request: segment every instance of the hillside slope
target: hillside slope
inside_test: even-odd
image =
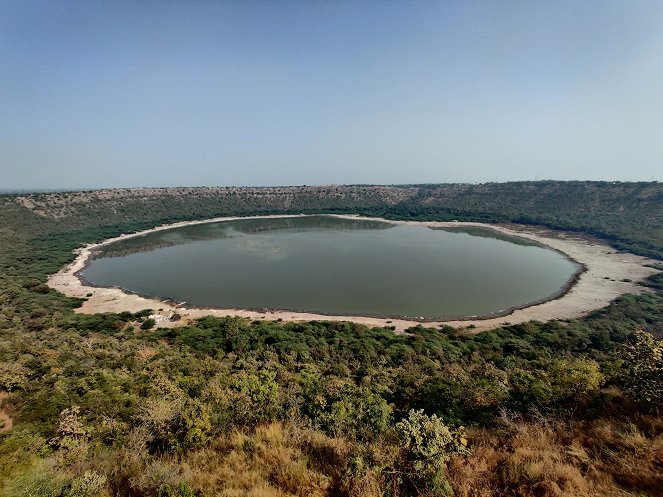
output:
[[[508,183],[384,186],[330,186],[308,187],[230,188],[215,187],[146,189],[116,189],[81,192],[3,196],[4,202],[11,202],[68,231],[97,227],[151,225],[190,219],[201,219],[227,215],[340,212],[382,216],[391,218],[509,222],[539,225],[587,233],[609,240],[615,247],[651,257],[663,258],[663,184],[656,183],[580,182],[562,182],[543,181]]]

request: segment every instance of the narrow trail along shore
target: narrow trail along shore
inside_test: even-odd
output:
[[[507,324],[515,324],[533,320],[542,321],[574,319],[606,306],[619,295],[643,293],[647,289],[636,284],[659,270],[647,266],[657,261],[629,253],[619,252],[603,242],[583,235],[519,225],[499,225],[465,222],[434,222],[398,221],[349,215],[332,215],[337,218],[376,220],[397,224],[411,224],[438,228],[449,227],[484,227],[509,235],[524,238],[543,244],[566,255],[585,269],[566,293],[552,300],[512,311],[507,315],[492,318],[443,321],[421,321],[390,318],[340,316],[273,310],[263,312],[239,309],[190,308],[185,305],[136,295],[120,289],[88,286],[77,275],[86,265],[96,248],[121,240],[144,235],[152,232],[198,224],[244,219],[298,217],[298,215],[273,215],[275,216],[224,217],[198,221],[182,222],[160,226],[145,231],[124,235],[76,249],[77,258],[47,280],[50,287],[68,296],[88,299],[74,312],[90,314],[105,312],[137,311],[148,308],[153,309],[157,327],[176,327],[188,325],[194,319],[206,316],[239,316],[259,320],[310,321],[350,321],[372,326],[391,326],[399,333],[419,324],[428,327],[450,326],[470,329],[475,332],[484,331]],[[170,319],[175,313],[182,317],[177,322]]]

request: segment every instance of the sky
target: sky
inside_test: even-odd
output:
[[[562,180],[663,181],[663,2],[630,0],[406,1],[280,0],[112,0],[0,0],[0,189],[68,189],[155,186],[444,183],[556,179]]]

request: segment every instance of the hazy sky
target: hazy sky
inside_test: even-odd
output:
[[[460,182],[549,179],[663,180],[663,2],[623,0],[418,1],[304,0],[280,1],[0,0],[0,188],[74,188],[133,186]]]

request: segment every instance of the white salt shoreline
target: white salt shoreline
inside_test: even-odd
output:
[[[376,220],[397,224],[411,224],[438,228],[451,227],[479,227],[492,229],[501,233],[534,241],[561,252],[585,268],[566,292],[552,300],[515,310],[505,316],[480,319],[421,321],[408,319],[327,315],[277,310],[264,312],[239,309],[215,309],[189,308],[185,305],[132,294],[121,289],[89,286],[76,275],[84,268],[95,249],[114,242],[168,229],[201,224],[242,219],[286,218],[301,217],[300,215],[273,215],[271,216],[225,217],[196,221],[189,221],[160,226],[136,233],[126,234],[78,249],[76,259],[47,280],[50,287],[70,297],[88,298],[75,312],[90,314],[104,312],[137,311],[148,308],[154,309],[154,317],[159,327],[174,327],[187,325],[194,319],[206,316],[238,316],[258,320],[311,321],[349,321],[372,326],[392,326],[397,331],[403,331],[419,324],[429,327],[451,326],[460,328],[471,327],[473,331],[483,331],[499,327],[506,323],[515,324],[533,320],[542,321],[574,319],[606,306],[618,296],[628,293],[637,294],[647,290],[636,284],[659,270],[645,266],[656,261],[629,253],[619,252],[602,242],[580,235],[519,225],[509,226],[464,222],[433,222],[399,221],[350,215],[329,215],[345,219]],[[169,318],[176,312],[181,316],[181,320],[173,322]]]

